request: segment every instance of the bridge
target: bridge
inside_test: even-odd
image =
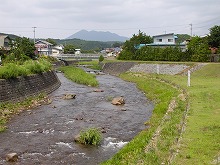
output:
[[[82,59],[88,60],[99,59],[100,55],[103,55],[105,58],[105,56],[106,55],[102,54],[98,53],[100,54],[76,54],[78,55],[74,54],[60,54],[52,57],[55,57],[60,60],[67,60],[65,61],[72,60],[84,60]]]

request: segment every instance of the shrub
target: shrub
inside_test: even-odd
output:
[[[96,80],[96,76],[94,74],[86,73],[83,69],[70,66],[66,66],[64,67],[60,67],[59,70],[61,70],[67,78],[79,84],[82,84],[90,86],[98,86],[98,81]]]
[[[104,56],[102,55],[100,55],[99,58],[99,62],[102,62],[104,60]]]
[[[3,79],[15,78],[19,76],[23,76],[21,75],[26,76],[28,74],[28,70],[22,66],[17,65],[14,63],[9,63],[1,67],[0,72],[0,78]]]
[[[79,142],[83,144],[90,145],[98,145],[100,143],[102,138],[101,133],[97,128],[90,128],[84,131],[81,131],[80,134]]]
[[[7,63],[0,67],[0,79],[6,79],[15,78],[19,76],[26,76],[30,74],[36,74],[41,73],[47,71],[49,71],[51,68],[51,63],[45,60],[36,61],[32,60],[27,60],[29,61],[25,61],[23,65],[19,65],[15,63]]]
[[[40,55],[39,57],[40,61],[42,59],[52,63],[58,61],[57,58],[50,56],[44,55]]]
[[[38,61],[29,60],[25,62],[24,65],[28,70],[30,70],[31,73],[42,73],[43,71],[42,65],[38,62],[40,61]]]
[[[39,60],[39,61],[43,70],[43,71],[47,71],[51,70],[52,66],[50,62],[50,61],[42,59]]]
[[[51,63],[50,63],[47,61],[42,59],[38,61],[33,60],[29,60],[24,63],[25,69],[26,67],[29,71],[30,69],[30,72],[36,74],[41,73],[47,71],[49,71],[51,68]]]

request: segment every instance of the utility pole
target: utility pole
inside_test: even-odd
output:
[[[34,30],[33,29],[34,35],[34,43],[35,45],[35,29],[38,27],[32,27]]]
[[[192,23],[188,25],[190,25],[190,29],[191,33],[190,32],[191,36],[192,39],[192,24]]]

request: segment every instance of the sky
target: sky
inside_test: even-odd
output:
[[[134,34],[138,34],[139,30],[151,36],[168,33],[183,34],[191,34],[191,26],[193,35],[202,36],[209,34],[209,29],[215,25],[220,25],[220,0],[0,0],[0,32],[5,33],[14,34],[23,37],[34,38],[34,33],[36,38],[49,38],[64,39],[77,32],[83,29],[90,31],[92,30],[99,31],[107,31],[130,38]]]

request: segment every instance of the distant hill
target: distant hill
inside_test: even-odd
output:
[[[72,35],[65,39],[74,39],[74,38],[90,41],[105,41],[103,42],[110,41],[119,41],[123,42],[129,39],[129,38],[117,35],[117,34],[109,32],[97,31],[92,31],[82,30]]]
[[[101,41],[89,41],[78,39],[74,38],[76,39],[61,39],[63,40],[58,39],[54,39],[54,41],[58,44],[63,44],[64,46],[67,45],[73,45],[77,48],[81,48],[79,49],[86,51],[93,50],[100,51],[106,48],[109,48],[113,46],[113,44],[117,43],[121,45],[123,44],[123,42],[115,41],[109,41],[105,42]]]

